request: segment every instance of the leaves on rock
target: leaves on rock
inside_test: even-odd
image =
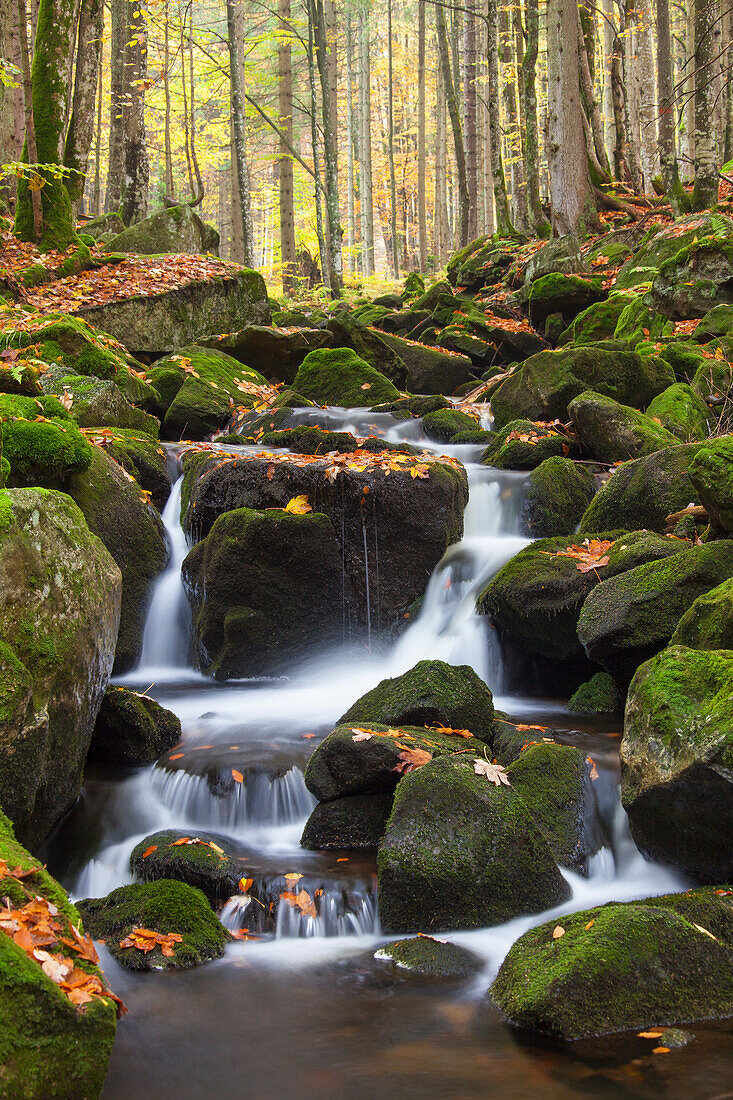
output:
[[[133,948],[147,954],[159,946],[164,957],[173,957],[175,952],[175,945],[183,942],[183,937],[177,933],[161,933],[141,927],[135,927],[119,944],[120,948]]]
[[[432,755],[425,750],[417,748],[412,749],[408,748],[400,752],[399,757],[399,763],[390,770],[406,775],[432,760]]]
[[[583,574],[597,568],[609,565],[608,551],[613,544],[612,540],[585,539],[581,545],[572,545],[563,550],[555,551],[539,551],[546,556],[565,557],[578,560],[576,568]]]
[[[478,775],[483,775],[496,786],[504,785],[509,786],[511,785],[508,777],[503,766],[495,762],[493,763],[479,757],[474,758],[474,772]]]
[[[297,894],[292,891],[286,891],[280,894],[280,899],[284,901],[292,907],[297,909],[305,915],[314,918],[318,915],[314,900],[311,896],[305,889],[301,889]]]
[[[284,510],[285,512],[297,515],[303,515],[312,512],[312,508],[308,502],[308,496],[304,494],[290,498]]]
[[[554,941],[562,937],[565,933],[565,929],[561,925],[557,925],[553,930],[552,937]]]

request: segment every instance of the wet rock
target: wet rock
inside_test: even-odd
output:
[[[538,912],[568,899],[570,891],[524,801],[511,787],[496,785],[474,771],[473,757],[445,757],[428,763],[407,775],[397,788],[393,810],[378,852],[379,914],[383,928],[397,932],[475,928],[502,923],[524,913]]]
[[[681,617],[697,598],[733,574],[733,541],[723,541],[701,546],[685,546],[667,559],[644,564],[602,582],[587,597],[578,621],[577,634],[589,657],[616,677],[628,680],[639,665],[665,646],[674,632]]]
[[[406,386],[412,393],[452,395],[460,386],[476,377],[476,373],[471,359],[467,356],[419,343],[412,339],[407,340],[386,331],[383,335],[384,341],[394,350],[405,363],[407,374]]]
[[[568,709],[571,713],[586,714],[593,714],[616,713],[622,709],[623,697],[614,679],[607,672],[597,672],[587,681],[580,686],[568,702]]]
[[[543,328],[547,317],[557,312],[561,313],[566,327],[582,311],[594,303],[602,300],[606,297],[606,293],[597,282],[572,274],[553,272],[541,276],[532,281],[529,296],[528,307],[531,323],[538,328]]]
[[[320,405],[333,405],[347,407],[362,407],[393,400],[399,397],[399,392],[390,380],[349,348],[317,350],[309,353],[300,366],[293,382],[295,390]]]
[[[0,803],[12,820],[20,841],[35,848],[76,800],[81,787],[82,771],[96,716],[112,670],[120,607],[120,572],[107,550],[88,528],[78,507],[64,494],[46,490],[17,490],[0,494],[0,693],[3,718],[0,745]]]
[[[621,745],[622,798],[636,843],[650,857],[674,864],[699,881],[710,883],[733,877],[733,735],[732,731],[733,655],[730,651],[697,651],[676,644],[639,668],[629,690],[623,741]]]
[[[99,446],[125,470],[130,476],[134,477],[140,487],[151,495],[153,502],[158,510],[162,511],[170,493],[171,482],[166,451],[157,440],[146,434],[129,429],[109,428],[101,428],[92,435],[93,442]]]
[[[479,740],[488,741],[491,736],[494,708],[491,691],[470,666],[453,666],[441,661],[424,660],[402,675],[384,680],[354,703],[338,722],[343,725],[366,722],[381,722],[390,725],[441,725],[455,729],[467,729]]]
[[[478,422],[472,417],[455,409],[440,409],[426,414],[423,418],[422,427],[425,434],[429,439],[440,442],[450,442],[457,434],[467,431],[472,431],[478,428]]]
[[[613,463],[647,455],[675,444],[675,436],[649,417],[635,409],[589,389],[575,398],[568,404],[568,412],[586,453],[602,462]]]
[[[159,881],[150,883],[122,886],[101,899],[86,899],[78,904],[86,926],[95,938],[104,939],[108,950],[118,963],[134,971],[187,969],[222,956],[230,937],[213,912],[202,892],[182,882]],[[172,956],[163,955],[160,944],[148,952],[120,945],[135,929],[140,927],[164,935],[173,933],[182,937],[181,942],[171,942]]]
[[[392,807],[393,797],[391,793],[354,795],[319,803],[310,815],[301,837],[301,847],[313,850],[375,850],[384,832]]]
[[[573,441],[565,433],[545,424],[520,419],[511,421],[495,434],[481,458],[483,464],[510,470],[533,470],[547,458],[566,456],[576,449]]]
[[[707,406],[695,390],[688,384],[677,382],[655,398],[647,408],[647,417],[658,419],[665,428],[685,443],[706,439],[709,433],[713,418]]]
[[[153,699],[122,687],[112,687],[107,689],[96,721],[87,759],[122,767],[141,766],[153,763],[181,739],[181,723],[174,713],[162,707]]]
[[[245,366],[259,372],[267,378],[275,378],[283,382],[292,383],[303,360],[310,351],[332,345],[333,337],[327,330],[307,327],[283,328],[260,325],[250,325],[236,332],[210,337],[202,342],[204,346],[227,354]]]
[[[552,457],[544,460],[530,473],[525,490],[522,509],[525,530],[531,537],[542,538],[560,535],[572,535],[595,493],[595,480],[592,473],[584,466],[562,457]]]
[[[444,978],[469,978],[481,973],[485,964],[482,958],[467,949],[455,944],[438,940],[429,936],[421,935],[405,940],[401,940],[386,944],[375,953],[374,958],[380,961],[389,962],[396,969],[427,977]]]
[[[573,1040],[614,1032],[703,1019],[724,1018],[733,1012],[730,976],[733,959],[733,916],[728,898],[719,898],[709,889],[624,903],[613,903],[554,919],[526,932],[510,950],[491,989],[491,998],[512,1024],[562,1040]]]
[[[733,650],[733,577],[698,597],[681,618],[671,639],[671,644],[701,650]]]
[[[130,857],[130,870],[144,882],[154,882],[158,880],[175,880],[200,890],[212,903],[225,899],[237,892],[242,867],[237,858],[238,850],[226,838],[214,833],[186,832],[168,829],[151,834],[134,847]],[[186,843],[175,843],[184,839]]]

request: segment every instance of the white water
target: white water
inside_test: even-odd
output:
[[[450,547],[431,577],[418,618],[386,654],[357,656],[339,650],[296,669],[288,679],[215,685],[186,667],[188,622],[179,568],[188,549],[180,524],[180,478],[162,515],[173,547],[171,561],[155,590],[145,634],[141,666],[128,681],[163,684],[156,697],[180,717],[187,751],[215,751],[219,769],[222,748],[232,748],[231,763],[244,774],[244,782],[214,793],[204,773],[150,768],[117,783],[109,796],[103,819],[104,836],[97,852],[70,886],[75,896],[101,895],[129,879],[129,852],[145,835],[162,828],[222,832],[242,843],[243,852],[268,862],[275,876],[296,870],[315,883],[312,860],[321,858],[300,849],[299,837],[314,801],[305,789],[299,765],[274,778],[240,763],[233,750],[254,748],[264,756],[291,751],[299,759],[354,701],[384,677],[399,675],[424,657],[471,665],[492,689],[502,710],[542,711],[543,706],[502,696],[502,663],[497,641],[475,609],[476,598],[492,576],[530,540],[521,535],[520,512],[524,475],[493,470],[478,464],[482,447],[439,445],[425,439],[416,420],[397,422],[387,414],[332,409],[307,411],[307,421],[360,435],[378,434],[392,442],[409,441],[435,453],[459,457],[466,467],[470,491],[462,541]],[[619,805],[612,848],[603,848],[592,860],[588,879],[565,871],[573,892],[572,900],[555,910],[515,920],[501,927],[445,937],[466,944],[486,958],[490,970],[497,968],[512,942],[533,924],[583,907],[673,890],[681,885],[678,875],[643,860],[634,846]],[[379,941],[376,905],[371,886],[356,877],[346,891],[342,876],[320,878],[320,915],[311,918],[281,901],[277,912],[274,941],[258,945],[255,958],[303,964]],[[221,917],[230,928],[250,926],[252,901],[235,896],[226,906]],[[234,951],[253,949],[246,943]]]

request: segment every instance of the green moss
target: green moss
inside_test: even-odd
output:
[[[614,335],[620,316],[631,300],[628,294],[613,293],[604,301],[594,303],[581,312],[561,334],[559,341],[561,345],[573,344],[578,345],[590,344],[600,340],[611,339]]]
[[[157,440],[144,433],[124,428],[106,428],[99,431],[99,438],[104,451],[128,472],[138,483],[142,489],[151,493],[152,499],[157,508],[162,511],[170,491],[171,483],[168,471],[166,451]]]
[[[654,399],[646,410],[648,416],[659,420],[664,427],[684,443],[707,439],[713,418],[707,406],[695,390],[690,385],[678,382],[668,388]]]
[[[393,400],[399,397],[399,392],[389,380],[349,348],[335,349],[319,349],[309,353],[299,368],[293,384],[295,390],[322,405],[339,405],[347,407],[358,407]]]
[[[613,337],[617,340],[627,341],[632,346],[644,340],[656,340],[673,332],[673,326],[668,318],[654,310],[648,303],[646,295],[634,295],[620,314]]]
[[[439,941],[429,936],[422,935],[409,939],[389,943],[380,948],[374,956],[379,960],[390,961],[397,969],[428,977],[445,978],[468,978],[479,974],[485,966],[481,957],[461,946],[448,942]]]
[[[526,485],[523,502],[523,517],[527,533],[533,537],[540,538],[573,534],[595,492],[595,478],[587,468],[564,457],[550,457],[541,462],[531,473]]]
[[[727,533],[733,530],[733,436],[729,435],[714,440],[698,449],[690,465],[689,477],[696,490],[697,499],[706,509],[716,531]]]
[[[565,456],[570,452],[573,444],[569,437],[546,425],[527,420],[520,419],[511,421],[494,434],[494,438],[483,454],[481,460],[483,464],[505,469],[518,470],[532,470],[549,458]]]
[[[229,936],[212,911],[202,892],[182,882],[163,880],[152,883],[135,884],[118,888],[102,899],[86,899],[78,904],[87,928],[95,938],[104,938],[109,951],[118,962],[132,970],[188,968],[222,956]],[[121,948],[120,943],[136,927],[143,927],[162,934],[177,933],[183,937],[182,942],[174,944],[172,957],[164,956],[159,946],[146,954],[134,948]]]
[[[686,895],[670,895],[622,904],[617,902],[562,917],[563,936],[553,939],[554,919],[526,932],[511,948],[491,989],[492,999],[512,1023],[565,1041],[612,1032],[729,1016],[733,1010],[730,979],[733,937],[730,906],[707,890]]]
[[[336,451],[340,453],[348,453],[357,449],[358,444],[354,436],[347,432],[337,432],[329,431],[313,426],[302,425],[292,429],[266,432],[259,441],[263,446],[284,447],[296,453],[315,455]]]
[[[251,407],[261,402],[261,395],[250,387],[267,385],[265,378],[256,371],[243,365],[237,360],[221,351],[191,345],[170,356],[157,361],[148,373],[148,381],[158,395],[159,401],[158,411],[163,413],[162,436],[168,439],[204,439],[224,425],[230,417],[232,405]]]
[[[568,702],[568,709],[571,713],[586,714],[593,714],[616,713],[621,709],[623,702],[623,697],[612,677],[607,672],[597,672],[592,678],[581,685]]]
[[[661,347],[653,345],[654,353],[659,355],[671,366],[677,381],[686,382],[692,382],[697,372],[703,367],[710,362],[705,356],[700,348],[694,342],[678,339],[673,339],[663,343]]]
[[[566,326],[582,311],[592,304],[604,299],[607,295],[598,282],[577,275],[552,272],[538,278],[532,282],[529,296],[528,307],[530,319],[535,327],[543,325],[548,317],[557,312],[561,313]]]
[[[181,739],[181,723],[174,713],[162,707],[153,699],[122,687],[112,687],[107,690],[97,717],[87,759],[99,761],[119,767],[143,766],[153,763],[165,752],[172,748]]]
[[[586,453],[599,460],[608,463],[624,461],[650,454],[675,444],[675,436],[648,416],[607,396],[588,390],[574,398],[568,405],[568,412]]]
[[[174,880],[185,883],[202,891],[212,903],[221,902],[237,892],[241,872],[235,849],[222,837],[207,833],[195,833],[202,843],[180,845],[175,842],[185,837],[192,839],[191,835],[177,830],[162,830],[146,837],[134,847],[130,857],[130,870],[143,881]],[[216,848],[211,848],[210,843],[216,844]]]
[[[10,465],[9,484],[14,486],[43,485],[47,487],[62,486],[71,475],[88,469],[92,459],[92,447],[73,422],[67,420],[46,418],[34,420],[18,419],[8,419],[1,422],[3,455]]]
[[[681,618],[669,644],[704,650],[733,650],[733,577],[704,594],[698,597]]]
[[[439,409],[424,415],[421,427],[428,438],[439,442],[450,442],[453,437],[460,432],[473,431],[478,427],[476,420],[464,413],[451,409]]]

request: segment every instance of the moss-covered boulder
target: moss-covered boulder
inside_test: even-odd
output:
[[[714,890],[701,890],[625,903],[614,902],[549,921],[525,933],[510,950],[491,989],[491,998],[512,1024],[562,1040],[575,1040],[613,1032],[693,1021],[725,1018],[733,1013],[733,999],[730,975],[733,964],[733,915],[728,897],[716,897]]]
[[[341,311],[328,321],[325,331],[333,335],[333,345],[338,348],[350,348],[362,359],[368,363],[391,381],[400,389],[404,389],[407,383],[407,369],[403,359],[375,328],[363,324],[347,311]]]
[[[715,213],[710,215],[708,232],[699,233],[687,244],[680,243],[679,251],[661,264],[652,282],[651,301],[658,311],[675,320],[702,317],[712,308],[718,305],[731,303],[731,284],[733,280],[733,219]]]
[[[474,418],[456,409],[441,409],[428,413],[423,417],[422,426],[424,433],[429,439],[439,442],[450,442],[457,434],[467,431],[472,431],[478,428],[478,423]]]
[[[500,427],[516,419],[523,418],[536,421],[566,420],[569,402],[588,388],[634,407],[645,405],[675,381],[671,366],[659,357],[641,355],[624,349],[622,345],[606,346],[589,345],[585,347],[569,347],[540,353],[527,359],[520,368],[502,382],[492,396],[491,404],[496,424]]]
[[[237,892],[242,868],[236,857],[236,849],[224,838],[217,834],[203,833],[189,833],[169,829],[150,834],[137,844],[130,855],[130,869],[141,881],[174,880],[185,883],[201,891],[212,903],[221,902]]]
[[[105,426],[131,429],[157,438],[160,426],[157,418],[131,404],[114,381],[99,379],[93,376],[84,376],[52,370],[42,381],[44,392],[58,396],[68,403],[71,417],[82,428]]]
[[[406,775],[397,788],[392,813],[378,851],[379,916],[384,929],[399,932],[476,928],[501,923],[526,913],[537,912],[566,900],[570,891],[524,801],[511,786],[494,785],[485,774],[477,774],[473,756],[451,756],[431,761]]]
[[[309,353],[299,368],[293,383],[295,390],[320,405],[337,405],[347,407],[361,407],[399,398],[399,392],[392,382],[349,348],[334,349],[323,349]]]
[[[693,334],[693,338],[697,343],[705,344],[717,338],[732,335],[733,331],[733,305],[726,303],[713,307],[700,321]]]
[[[282,327],[263,325],[250,325],[238,331],[210,337],[202,342],[205,346],[227,354],[246,366],[266,376],[283,382],[292,383],[299,367],[306,355],[314,349],[333,346],[333,335],[326,329],[309,327],[304,317],[302,326],[296,327],[289,325]]]
[[[723,237],[733,233],[733,221],[723,216],[706,212],[677,219],[665,227],[654,226],[646,235],[632,257],[621,267],[615,282],[616,289],[626,289],[652,282],[662,265],[671,260],[694,241],[705,238],[720,232]]]
[[[321,513],[298,515],[279,510],[256,511],[244,507],[226,513],[216,521],[208,535],[191,550],[184,563],[183,575],[193,613],[193,640],[197,661],[203,672],[221,679],[271,673],[310,656],[319,648],[335,643],[342,638],[344,613],[349,604],[349,592],[345,592],[340,548],[329,518]]]
[[[543,275],[532,282],[529,295],[528,308],[531,322],[536,328],[543,329],[546,320],[551,314],[560,313],[566,326],[570,324],[577,315],[593,304],[603,300],[607,293],[598,282],[573,274],[554,272]]]
[[[574,398],[568,405],[568,412],[586,453],[603,462],[612,463],[637,458],[676,444],[676,437],[651,418],[631,407],[620,403],[607,396],[588,390]]]
[[[677,866],[697,880],[710,883],[731,877],[733,844],[733,654],[730,650],[704,651],[673,645],[638,669],[629,690],[621,752],[622,774],[621,794],[635,840],[644,853]]]
[[[681,618],[671,640],[671,645],[680,645],[699,650],[733,650],[733,577],[697,598]]]
[[[622,293],[611,293],[607,299],[592,304],[578,314],[562,334],[559,341],[560,345],[585,345],[613,338],[620,316],[632,299],[630,295]]]
[[[391,792],[358,794],[317,803],[306,823],[300,842],[302,847],[312,850],[360,850],[375,851],[383,834],[392,808],[393,796]]]
[[[130,368],[139,370],[139,364],[130,355],[122,344],[106,333],[98,330],[81,318],[59,311],[27,318],[15,329],[6,329],[3,337],[7,347],[23,350],[22,362],[62,368],[64,373],[115,381],[124,386]]]
[[[168,557],[165,529],[157,511],[143,495],[138,485],[127,476],[114,460],[95,447],[91,465],[86,472],[75,474],[67,481],[66,490],[80,508],[91,531],[99,537],[111,554],[122,572],[122,606],[114,672],[124,672],[136,666],[141,652],[145,621],[154,582],[165,567]]]
[[[412,393],[453,395],[460,386],[477,377],[471,358],[455,352],[428,346],[413,339],[406,339],[391,333],[384,332],[381,337],[399,356],[405,364],[407,373],[406,386]]]
[[[203,336],[216,333],[237,331],[247,324],[269,324],[271,317],[265,282],[259,273],[251,270],[232,268],[232,275],[201,279],[157,294],[116,299],[99,306],[85,307],[76,314],[123,343],[134,355],[143,354],[157,356],[185,347]]]
[[[574,448],[574,441],[563,431],[549,424],[520,419],[511,421],[496,432],[483,454],[481,460],[483,464],[510,470],[533,470],[548,458],[567,456]]]
[[[11,818],[20,840],[32,846],[39,844],[77,798],[81,786],[82,770],[96,717],[112,668],[120,609],[120,572],[105,548],[89,530],[79,509],[66,495],[54,491],[17,489],[4,492],[0,498],[0,803]]]
[[[432,572],[449,545],[461,537],[467,493],[466,475],[459,465],[389,452],[375,455],[370,462],[368,455],[314,456],[311,461],[289,461],[286,455],[263,458],[204,453],[185,459],[183,528],[195,539],[207,534],[218,516],[234,508],[285,508],[293,498],[305,495],[312,510],[328,516],[339,543],[339,581],[333,598],[341,602],[342,568],[354,599],[355,616],[363,629],[371,619],[372,629],[380,629],[399,620],[412,602],[423,594]]]
[[[0,860],[14,871],[19,868],[24,876],[22,881],[3,870],[0,876],[0,889],[11,910],[20,911],[34,899],[41,906],[54,906],[48,920],[55,925],[55,933],[68,942],[46,941],[42,950],[66,968],[67,978],[73,973],[82,981],[87,973],[103,995],[93,995],[87,1003],[76,1006],[65,991],[45,973],[39,960],[17,943],[7,923],[0,932],[0,1096],[20,1100],[97,1100],[101,1093],[116,1030],[117,1007],[111,997],[103,996],[107,983],[98,965],[67,945],[81,943],[84,931],[78,910],[72,905],[63,889],[15,839],[10,823],[0,810]]]
[[[397,970],[431,978],[456,979],[476,977],[484,968],[484,959],[465,948],[424,934],[408,939],[391,942],[378,949],[374,957],[381,962],[390,963]]]
[[[103,214],[83,222],[83,230],[85,234],[90,236],[97,241],[104,239],[108,240],[122,232],[125,227],[121,216],[118,212],[114,212],[107,214]]]
[[[629,300],[619,317],[613,337],[617,340],[624,341],[633,347],[643,341],[654,341],[673,332],[673,326],[666,317],[651,306],[648,295],[640,294],[634,294]]]
[[[365,722],[380,722],[389,725],[440,725],[455,729],[467,729],[479,740],[490,741],[494,711],[492,692],[469,665],[453,666],[441,661],[424,660],[402,675],[382,681],[353,704],[340,720],[340,724],[359,724]]]
[[[508,241],[498,241],[491,235],[485,235],[468,244],[453,255],[447,264],[447,277],[450,284],[468,290],[477,290],[486,285],[490,285],[503,278],[514,258],[515,250]]]
[[[132,253],[145,255],[176,254],[201,254],[212,253],[218,256],[219,236],[215,229],[203,221],[188,204],[165,208],[124,229],[107,244],[108,249],[113,252]]]
[[[615,676],[628,680],[639,665],[665,646],[674,632],[681,617],[698,597],[733,575],[733,541],[724,540],[700,546],[681,544],[684,548],[665,560],[649,562],[602,582],[586,599],[578,623],[577,634],[590,658]]]
[[[703,440],[707,438],[712,424],[713,418],[708,407],[693,387],[688,384],[677,382],[655,397],[646,410],[648,417],[660,421],[662,426],[684,443]]]
[[[582,518],[579,530],[584,535],[600,530],[617,529],[637,530],[643,528],[658,531],[665,531],[667,516],[681,510],[700,497],[689,476],[690,465],[700,445],[690,444],[664,448],[648,456],[627,462],[615,470],[609,481],[595,496]]]
[[[6,482],[13,487],[41,486],[47,488],[62,488],[73,473],[87,470],[93,457],[92,447],[63,407],[54,398],[46,397],[38,399],[0,394],[0,436],[2,440],[2,456],[9,465]]]
[[[136,767],[153,763],[181,739],[181,722],[172,711],[166,709],[149,697],[123,687],[116,686],[107,689],[98,713],[88,754],[88,759],[120,767]]]
[[[404,762],[402,755],[406,750],[418,750],[435,758],[464,750],[482,754],[483,742],[419,725],[390,726],[373,720],[359,724],[340,723],[313,752],[305,771],[305,783],[312,794],[322,802],[329,802],[358,794],[381,794],[394,792],[401,779]]]
[[[714,526],[718,532],[728,533],[733,531],[733,436],[725,436],[711,441],[698,449],[690,465],[689,475],[699,501],[706,509]]]
[[[606,672],[601,671],[596,673],[587,681],[582,684],[572,696],[568,703],[568,709],[571,713],[584,714],[598,714],[615,713],[621,710],[623,702],[623,697],[614,679]]]
[[[125,470],[151,498],[158,510],[162,511],[170,493],[171,481],[167,452],[158,440],[145,433],[129,429],[102,427],[85,430],[87,438],[97,446],[101,448]]]
[[[190,968],[222,956],[230,937],[215,915],[202,892],[182,882],[162,880],[122,886],[103,898],[82,900],[78,905],[88,931],[96,938],[103,939],[110,954],[122,965],[134,971],[179,969]],[[162,953],[164,944],[158,942],[152,950],[144,951],[134,946],[123,947],[122,943],[133,934],[135,929],[144,929],[164,937],[171,934],[182,939],[169,941],[167,954]]]
[[[526,485],[522,505],[523,524],[527,534],[535,538],[544,538],[573,533],[595,493],[595,480],[588,468],[567,458],[555,456],[545,459],[531,472]]]

